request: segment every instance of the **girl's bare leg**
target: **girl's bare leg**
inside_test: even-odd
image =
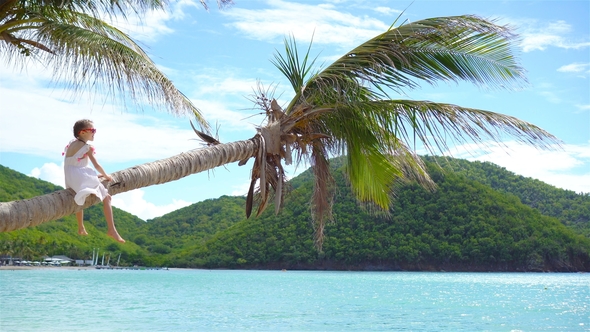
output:
[[[118,233],[114,224],[114,222],[111,203],[111,196],[109,195],[103,199],[103,209],[108,228],[107,235],[111,237],[117,241],[123,243],[125,243],[125,241]]]
[[[78,234],[80,235],[84,235],[84,236],[88,235],[88,234],[85,228],[83,219],[84,213],[84,211],[82,210],[77,212],[76,211],[76,216],[78,224]]]

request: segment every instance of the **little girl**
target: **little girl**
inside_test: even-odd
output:
[[[118,233],[115,227],[113,217],[111,202],[111,197],[106,189],[99,180],[103,177],[109,181],[113,180],[104,170],[94,157],[94,148],[86,142],[93,141],[96,130],[93,126],[93,122],[89,120],[79,120],[74,124],[73,131],[75,139],[71,141],[66,147],[64,164],[65,180],[66,188],[72,188],[76,193],[74,200],[79,205],[84,205],[86,198],[90,195],[96,195],[103,203],[103,209],[108,228],[107,235],[119,242],[126,242]],[[83,222],[83,210],[76,213],[79,228],[77,232],[81,235],[88,235]],[[88,166],[90,160],[97,171],[101,173],[99,176],[93,169]]]

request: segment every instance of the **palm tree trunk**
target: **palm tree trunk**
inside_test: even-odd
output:
[[[258,142],[255,138],[231,143],[215,145],[207,148],[191,150],[172,157],[136,166],[110,174],[114,180],[108,185],[109,193],[113,195],[140,188],[174,181],[189,175],[212,169],[216,167],[238,161],[247,159],[255,155],[258,148]],[[78,206],[74,201],[74,190],[66,189],[24,200],[8,202],[0,202],[0,232],[6,232],[34,226],[72,214],[82,209],[99,203],[100,201],[97,197],[91,196],[87,199],[84,206]]]

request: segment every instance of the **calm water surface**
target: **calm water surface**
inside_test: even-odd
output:
[[[255,271],[197,270],[79,270],[42,269],[20,271],[0,270],[0,331],[298,331],[590,331],[590,274],[464,273],[361,272]]]

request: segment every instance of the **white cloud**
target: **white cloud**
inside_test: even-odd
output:
[[[220,73],[217,70],[217,73],[213,75],[199,75],[194,77],[195,81],[200,83],[198,88],[195,92],[199,94],[207,94],[222,95],[229,94],[248,95],[252,94],[253,90],[257,83],[256,79],[242,79],[234,77],[229,73]]]
[[[191,7],[199,9],[205,9],[202,5],[201,1],[187,0],[177,0],[176,2],[170,3],[172,15],[173,18],[178,20],[186,17],[187,7]]]
[[[193,7],[199,9],[204,9],[199,1],[187,0],[180,0],[169,3],[164,9],[150,10],[144,13],[140,16],[134,15],[128,15],[124,17],[119,16],[115,17],[109,17],[105,15],[102,19],[107,22],[117,27],[137,41],[146,42],[152,42],[157,40],[163,36],[174,33],[174,30],[167,24],[171,21],[181,20],[187,17],[187,7]]]
[[[174,33],[174,30],[168,25],[169,21],[185,19],[188,6],[189,7],[202,8],[201,3],[190,0],[180,0],[168,4],[168,7],[163,10],[150,10],[140,16],[129,15],[125,18],[121,17],[116,17],[112,19],[108,17],[102,18],[107,22],[109,22],[123,31],[135,39],[142,42],[152,42],[157,40],[163,36]]]
[[[134,16],[130,16],[126,19],[118,18],[111,23],[136,40],[144,42],[150,42],[156,40],[162,36],[170,34],[174,32],[174,30],[166,25],[166,22],[172,19],[171,12],[160,10],[155,11],[151,10],[141,17]]]
[[[46,181],[50,182],[61,187],[65,187],[65,180],[64,176],[63,163],[60,165],[53,163],[46,163],[39,168],[34,168],[28,176],[29,176]]]
[[[336,44],[343,47],[349,47],[365,41],[386,30],[389,26],[381,21],[367,16],[359,16],[335,10],[333,5],[311,5],[304,3],[293,3],[280,0],[268,0],[269,9],[253,10],[234,7],[231,11],[223,11],[223,15],[234,21],[228,24],[243,32],[253,39],[268,41],[281,41],[285,36],[292,35],[298,40],[308,42],[313,37],[314,44]],[[301,23],[304,17],[304,24]]]
[[[542,26],[537,20],[521,20],[516,24],[521,28],[520,36],[522,40],[520,44],[524,52],[528,52],[538,50],[544,50],[549,47],[555,47],[569,49],[578,49],[588,47],[590,46],[590,42],[586,40],[584,41],[574,40],[568,36],[572,30],[572,26],[563,20],[554,21]]]
[[[547,101],[551,103],[558,104],[562,101],[561,100],[555,92],[551,91],[539,91],[538,94],[544,97]]]
[[[259,125],[261,121],[261,116],[256,116],[252,117],[254,110],[252,110],[241,112],[228,109],[226,105],[222,102],[218,102],[205,100],[193,100],[194,104],[199,105],[203,115],[211,124],[213,127],[215,123],[220,123],[224,125],[220,128],[220,134],[224,135],[232,131],[241,131],[248,130],[251,132],[251,136],[245,136],[240,139],[245,139],[249,138],[255,134],[255,126]],[[221,142],[228,142],[225,137]],[[212,128],[213,132],[217,128]]]
[[[379,13],[381,13],[387,15],[399,14],[403,12],[402,11],[388,7],[380,6],[376,7],[373,10]]]
[[[221,71],[217,70],[213,73],[200,73],[191,77],[195,84],[198,88],[191,92],[196,98],[191,99],[194,105],[198,105],[203,115],[213,127],[215,123],[222,123],[221,132],[249,130],[252,134],[256,133],[254,127],[260,125],[263,119],[260,109],[256,108],[254,104],[251,100],[259,84],[263,89],[276,88],[276,84],[266,82],[262,82],[256,79],[250,78],[243,79],[238,76],[240,69]],[[276,95],[272,97],[278,98],[282,96]],[[248,138],[244,136],[239,139]]]
[[[576,104],[578,105],[574,105],[580,110],[583,111],[590,110],[590,104],[586,104],[582,105],[583,104]]]
[[[590,63],[574,63],[566,65],[565,65],[557,69],[557,71],[562,72],[570,72],[577,73],[586,72],[590,72]]]
[[[232,186],[233,190],[231,193],[231,196],[243,196],[247,195],[250,185],[251,181],[249,180],[237,185]]]
[[[456,148],[446,154],[458,158],[463,158],[469,160],[488,161],[494,163],[522,176],[534,178],[557,187],[578,192],[590,193],[590,143],[582,144],[565,144],[561,150],[541,150],[512,141],[504,142],[505,146],[491,143],[486,151],[479,149],[472,144],[467,144]]]
[[[171,204],[157,206],[154,204],[145,200],[144,197],[145,192],[139,188],[131,191],[119,194],[112,197],[112,205],[135,215],[144,220],[152,219],[163,215],[187,206],[192,204],[183,200],[179,200],[173,199]]]

